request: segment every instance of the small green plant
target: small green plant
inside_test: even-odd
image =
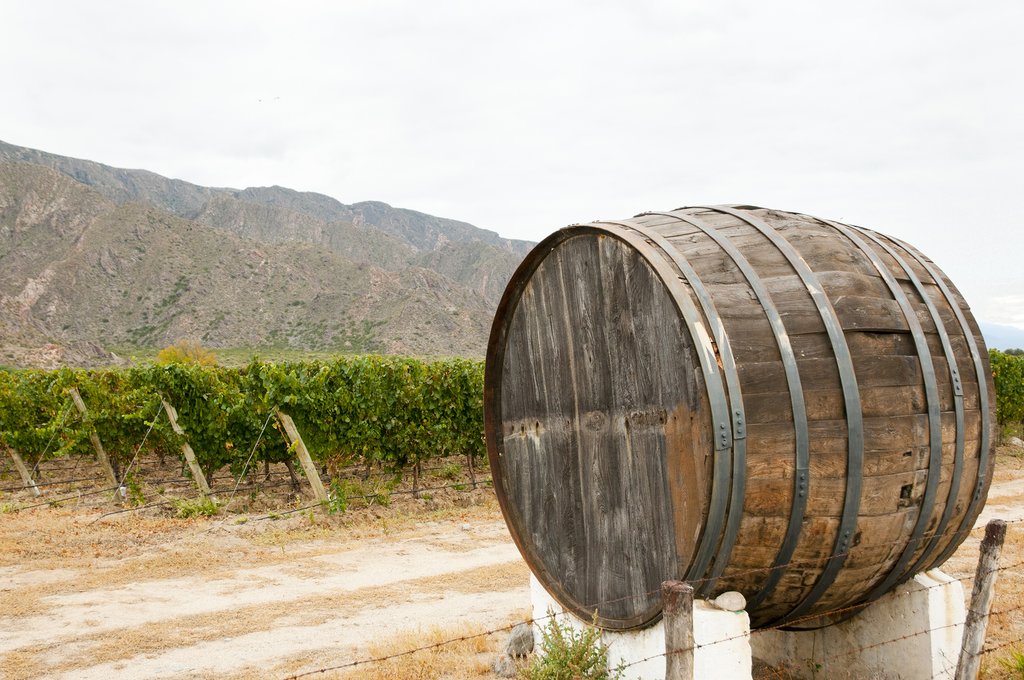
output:
[[[1018,649],[1011,649],[1008,656],[999,659],[1000,665],[1014,678],[1019,678],[1024,680],[1024,650]]]
[[[329,491],[329,499],[327,503],[327,508],[329,513],[334,514],[345,513],[348,508],[348,501],[352,491],[350,481],[343,479],[334,479],[330,482]]]
[[[207,497],[193,500],[189,499],[176,499],[172,501],[176,514],[178,518],[186,519],[199,516],[209,517],[215,515],[218,511],[219,506],[217,502],[212,499]]]
[[[395,482],[391,480],[383,481],[378,480],[367,493],[367,505],[377,504],[386,507],[391,505],[391,492],[395,486]]]
[[[137,507],[143,505],[145,501],[144,495],[140,484],[132,471],[125,479],[125,484],[128,504],[133,507]]]
[[[456,463],[447,463],[440,468],[435,474],[438,478],[453,481],[459,477],[461,473],[461,466]]]
[[[519,672],[522,680],[620,680],[624,674],[624,668],[622,664],[613,669],[608,668],[608,646],[601,641],[601,633],[595,626],[587,626],[580,631],[567,624],[561,624],[553,616],[547,625],[541,630],[542,638],[539,652],[530,665]]]
[[[0,514],[6,514],[13,513],[17,511],[17,509],[15,505],[11,503],[5,503],[0,506]]]

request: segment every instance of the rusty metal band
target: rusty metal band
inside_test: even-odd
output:
[[[774,335],[781,357],[787,382],[793,414],[795,433],[795,467],[793,500],[786,532],[767,579],[758,592],[748,599],[748,609],[753,609],[771,593],[786,570],[800,538],[802,524],[806,511],[809,477],[809,439],[806,409],[797,361],[780,314],[765,285],[747,259],[730,240],[716,229],[691,215],[672,212],[650,212],[643,215],[658,215],[671,218],[696,228],[710,238],[731,258],[747,281],[758,300]]]
[[[788,261],[803,283],[816,306],[830,340],[840,376],[847,418],[848,440],[846,484],[841,517],[831,555],[810,591],[792,610],[782,617],[783,622],[799,617],[812,608],[837,577],[847,557],[858,519],[863,472],[864,442],[863,416],[858,386],[851,355],[839,319],[819,279],[796,249],[770,225],[757,217],[741,209],[725,206],[694,206],[700,208],[731,215],[753,227],[767,238]]]
[[[732,448],[729,407],[712,340],[678,272],[674,271],[665,257],[657,255],[655,249],[638,230],[615,223],[594,222],[594,227],[605,230],[632,246],[645,258],[662,280],[672,296],[682,316],[694,344],[703,373],[711,411],[715,445],[714,458],[714,471],[708,517],[703,529],[696,554],[687,578],[698,578],[689,574],[706,572],[722,532],[727,508],[730,483],[730,459],[724,452]]]
[[[955,423],[956,427],[954,465],[944,510],[927,544],[914,564],[904,573],[908,577],[920,571],[927,564],[939,542],[943,537],[955,510],[960,484],[964,459],[965,434],[964,429],[964,392],[955,353],[948,334],[939,312],[924,286],[912,268],[898,252],[875,234],[862,228],[852,227],[861,234],[880,246],[899,264],[926,305],[938,333],[947,363],[954,399]]]
[[[731,487],[724,531],[717,549],[713,551],[714,561],[709,575],[695,574],[686,578],[702,581],[696,590],[697,594],[705,594],[713,590],[715,582],[721,575],[727,565],[738,535],[745,489],[746,445],[745,414],[737,367],[729,338],[711,295],[697,273],[681,253],[663,236],[649,227],[634,223],[600,221],[601,224],[612,224],[634,230],[658,246],[676,266],[692,289],[710,328],[721,359],[721,365],[725,375],[732,426]]]
[[[838,231],[856,246],[871,262],[891,292],[909,326],[921,367],[927,402],[929,430],[929,465],[926,480],[925,491],[913,530],[897,561],[886,576],[871,589],[865,597],[865,602],[871,602],[887,592],[903,575],[906,566],[916,552],[932,515],[942,465],[942,441],[940,400],[936,376],[929,346],[916,313],[908,297],[889,269],[876,252],[850,226],[824,219],[814,218]],[[926,301],[927,297],[921,287],[918,291]],[[941,320],[934,316],[937,327],[941,327]]]
[[[942,563],[954,552],[958,545],[957,536],[961,536],[972,528],[982,501],[982,492],[985,485],[989,454],[989,438],[990,418],[988,396],[988,379],[979,349],[973,333],[955,297],[936,268],[931,265],[921,253],[908,244],[896,239],[890,239],[899,245],[919,263],[932,278],[941,291],[948,304],[953,311],[966,339],[975,369],[981,416],[981,425],[978,469],[975,485],[968,508],[951,540],[940,554],[928,567],[932,568]]]

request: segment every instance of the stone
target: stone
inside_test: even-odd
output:
[[[714,606],[724,611],[738,612],[744,610],[746,606],[746,601],[744,596],[740,593],[736,591],[728,591],[721,594],[713,600]]]
[[[514,661],[508,654],[502,654],[497,657],[492,665],[492,670],[498,677],[509,678],[516,677],[518,670]]]
[[[534,635],[532,625],[525,623],[520,623],[513,628],[511,632],[505,648],[505,654],[511,657],[524,657],[534,650]]]
[[[1007,442],[1010,446],[1019,447],[1024,447],[1024,440],[1017,437],[1010,437]]]

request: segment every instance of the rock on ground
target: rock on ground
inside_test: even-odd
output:
[[[511,657],[522,657],[527,655],[534,649],[534,638],[532,625],[525,623],[520,623],[513,628],[511,632],[505,648],[505,654]]]

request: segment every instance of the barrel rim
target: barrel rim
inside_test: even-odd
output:
[[[578,603],[560,584],[536,553],[533,543],[520,535],[520,528],[524,526],[517,508],[505,494],[503,470],[500,460],[504,452],[500,430],[501,396],[501,380],[507,343],[509,324],[517,308],[523,292],[535,272],[541,264],[558,246],[574,237],[592,235],[613,238],[642,257],[663,286],[668,297],[674,299],[674,295],[657,271],[656,263],[652,259],[653,249],[648,254],[624,237],[613,226],[591,223],[567,225],[548,236],[530,251],[510,278],[496,310],[488,342],[485,365],[484,396],[484,420],[486,443],[494,490],[511,536],[528,566],[543,586],[562,607],[584,620],[590,621],[602,628],[612,630],[629,630],[645,628],[658,622],[662,616],[662,605],[659,599],[650,607],[632,617],[614,618],[600,615],[595,608],[603,603],[594,603],[589,607]],[[701,532],[705,529],[702,512]]]

